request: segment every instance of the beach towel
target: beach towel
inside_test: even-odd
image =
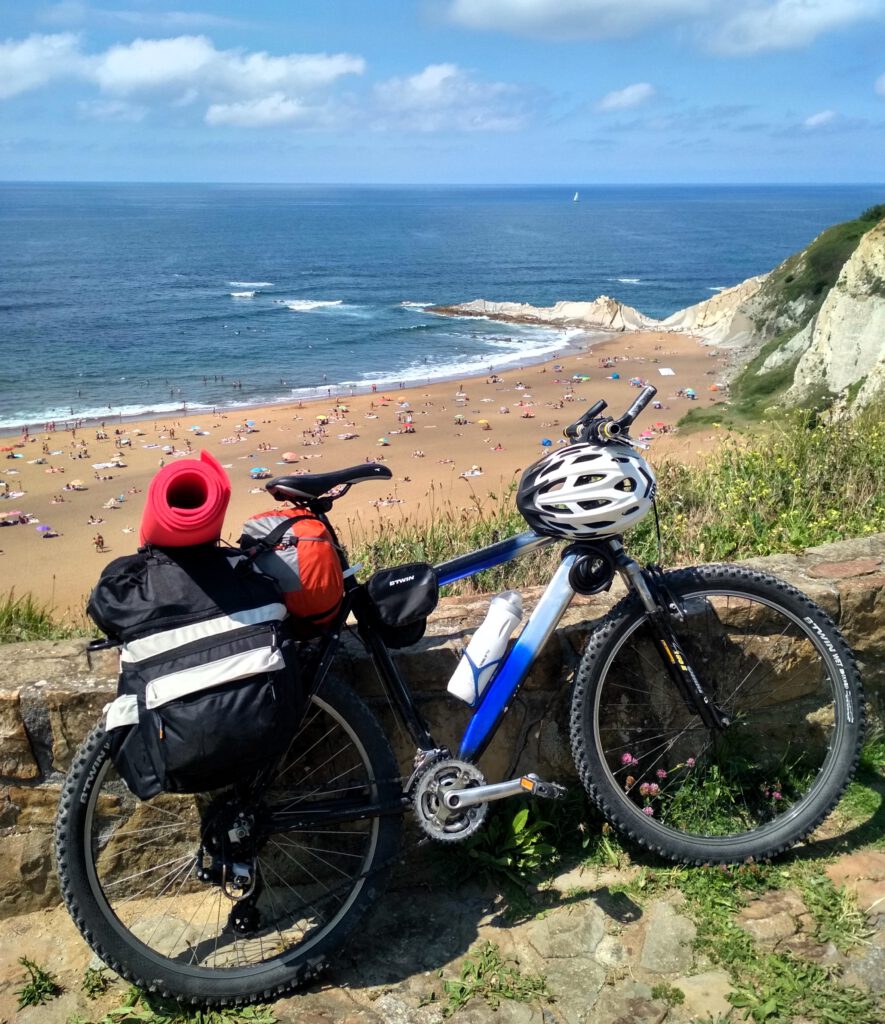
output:
[[[166,547],[182,547],[215,542],[220,538],[225,514],[230,499],[231,489],[229,478],[220,463],[204,450],[198,459],[186,459],[164,466],[154,477],[149,486],[140,531],[140,543]]]

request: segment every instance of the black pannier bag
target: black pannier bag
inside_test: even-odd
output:
[[[437,606],[439,595],[438,577],[435,568],[427,563],[420,562],[378,571],[366,583],[367,608],[371,625],[379,632],[388,647],[398,649],[417,643],[424,636],[428,617]]]
[[[132,791],[145,801],[161,792],[201,792],[248,780],[250,774],[286,750],[304,705],[292,654],[295,645],[282,636],[281,625],[288,612],[274,581],[255,572],[247,558],[235,551],[207,545],[175,549],[143,548],[135,555],[115,559],[105,568],[89,600],[88,613],[108,636],[122,643],[118,696],[107,708],[106,723],[114,766]]]

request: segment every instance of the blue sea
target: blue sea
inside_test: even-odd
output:
[[[435,316],[424,307],[482,298],[542,304],[609,295],[659,318],[777,265],[825,228],[883,200],[883,187],[586,187],[569,187],[365,187],[0,183],[0,429],[77,418],[166,414],[176,410],[260,404],[325,394],[327,388],[364,388],[476,373],[554,354],[569,343],[568,332]]]

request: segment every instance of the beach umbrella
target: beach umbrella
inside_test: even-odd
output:
[[[616,380],[620,379],[620,374],[618,373],[614,373],[611,375],[611,379]]]
[[[282,455],[282,460],[285,462],[295,462],[299,460],[300,456],[296,453],[289,451],[291,452],[284,452]]]
[[[251,427],[255,425],[255,421],[253,420],[245,420],[246,426],[247,426]]]
[[[547,438],[543,438],[540,442],[542,446],[547,447],[552,446],[552,442],[551,439]]]
[[[692,388],[686,388],[684,392],[687,396],[695,396],[696,394],[695,390]]]
[[[253,474],[266,472],[270,471],[266,467],[260,466],[255,466],[250,469],[250,472]]]
[[[385,437],[382,437],[378,439],[378,443],[382,445],[388,445],[390,444],[389,439]]]

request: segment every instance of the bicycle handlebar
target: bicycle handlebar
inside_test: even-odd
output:
[[[614,418],[610,417],[600,418],[599,414],[607,408],[607,403],[603,400],[599,400],[586,410],[579,420],[565,428],[564,435],[573,441],[589,441],[597,443],[604,443],[626,439],[627,431],[629,427],[657,393],[657,389],[651,385],[646,385],[636,399],[620,417]]]

